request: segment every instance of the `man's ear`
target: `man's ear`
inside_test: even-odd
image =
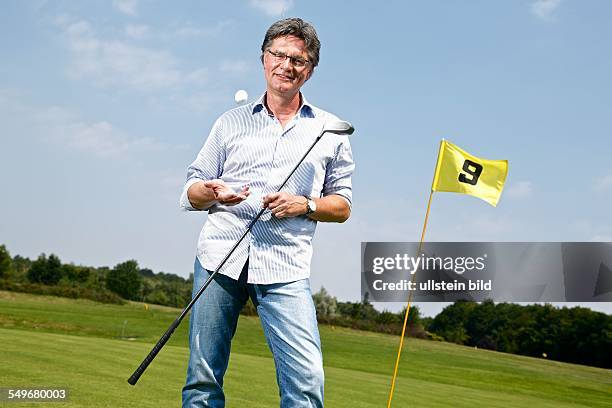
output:
[[[305,82],[308,81],[314,72],[314,66],[307,75],[307,77],[305,81]]]

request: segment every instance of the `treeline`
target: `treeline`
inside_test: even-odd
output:
[[[443,309],[426,328],[450,342],[492,350],[607,368],[612,368],[612,316],[580,307],[566,308],[556,308],[549,304],[524,306],[511,303],[495,303],[491,301],[479,303],[459,301]]]
[[[459,344],[510,353],[608,368],[612,368],[612,316],[585,308],[557,308],[550,305],[523,305],[487,301],[480,303],[459,301],[447,307],[434,318],[421,318],[418,307],[413,306],[410,310],[407,329],[408,336],[453,342]],[[108,303],[123,303],[130,300],[182,308],[191,300],[193,275],[186,279],[176,275],[140,268],[134,259],[109,267],[91,267],[62,263],[56,255],[41,254],[35,261],[18,255],[11,257],[4,245],[0,245],[0,289],[76,298],[85,298]],[[405,309],[397,313],[376,310],[366,297],[360,302],[340,302],[322,287],[313,297],[319,322],[343,327],[394,334],[401,334]],[[241,313],[249,315],[258,314],[250,300]]]
[[[375,309],[366,296],[361,302],[341,302],[331,295],[322,287],[319,292],[312,295],[317,314],[317,320],[321,323],[363,330],[394,334],[401,334],[406,308],[396,314],[386,310],[381,312]],[[435,339],[436,337],[425,331],[423,326],[428,323],[428,319],[422,318],[418,307],[413,305],[409,312],[406,335],[413,337]]]
[[[160,272],[156,273],[146,268],[140,268],[134,259],[118,264],[113,267],[93,267],[62,263],[56,255],[41,254],[35,261],[18,255],[11,257],[5,246],[0,244],[0,289],[74,298],[84,298],[107,303],[124,303],[126,299],[182,308],[191,299],[192,277],[185,279],[177,275]]]
[[[184,307],[191,299],[193,275],[186,279],[176,275],[162,272],[156,273],[147,268],[140,268],[134,259],[116,265],[112,268],[106,267],[92,267],[62,263],[56,255],[41,254],[35,261],[18,255],[11,257],[3,244],[0,248],[0,289],[76,298],[85,298],[108,303],[122,303],[126,300],[130,300],[175,307]],[[361,302],[340,302],[322,287],[313,297],[317,312],[317,317],[320,322],[344,327],[395,334],[401,333],[404,313],[379,312],[365,299]],[[418,308],[414,307],[410,310],[408,335],[424,338],[428,335],[423,329]],[[250,300],[245,306],[242,313],[248,315],[257,315],[255,307]]]

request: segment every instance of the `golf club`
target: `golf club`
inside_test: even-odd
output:
[[[157,343],[128,380],[128,384],[135,385],[143,373],[170,338],[175,330],[216,275],[238,246],[250,231],[253,226],[264,213],[267,208],[262,208],[250,223],[244,232],[221,261],[214,271],[205,282],[192,299],[157,342]],[[320,133],[312,144],[275,192],[279,192],[285,185],[310,152],[326,132],[340,135],[350,135],[354,132],[354,128],[349,122],[343,121],[333,121],[325,124]]]

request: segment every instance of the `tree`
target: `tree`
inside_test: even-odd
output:
[[[29,282],[36,283],[40,283],[42,277],[46,272],[46,263],[47,259],[45,254],[43,253],[33,262],[31,263],[30,267],[27,272],[27,278]]]
[[[47,285],[56,285],[62,277],[63,271],[61,261],[56,255],[52,254],[47,258],[44,253],[39,256],[37,260],[33,262],[27,274],[27,277],[30,282],[37,283],[41,283]]]
[[[320,291],[313,295],[313,300],[315,305],[317,317],[320,318],[329,318],[335,316],[337,311],[337,299],[329,294],[324,287],[321,287]]]
[[[401,318],[398,314],[385,310],[379,314],[376,318],[376,322],[378,323],[385,324],[402,324],[403,322]]]
[[[89,267],[80,266],[76,266],[72,264],[66,264],[62,266],[63,275],[65,279],[68,283],[73,284],[85,284],[88,280],[91,272]]]
[[[151,269],[147,268],[143,268],[138,272],[144,277],[154,277],[154,273]]]
[[[108,289],[116,293],[126,299],[137,300],[142,283],[142,277],[137,262],[134,260],[130,260],[119,264],[109,271],[106,278],[106,285]]]
[[[453,304],[448,306],[434,318],[429,327],[429,331],[441,336],[447,341],[465,345],[469,340],[469,336],[465,327],[468,321],[470,315],[477,304],[465,301],[458,301]]]
[[[416,327],[421,325],[420,308],[416,305],[411,305],[408,317],[407,326],[410,327]],[[405,317],[406,307],[404,307],[401,312],[396,315],[398,319],[397,321],[402,324]]]
[[[155,288],[151,293],[147,295],[145,301],[149,303],[163,305],[167,305],[169,301],[169,299],[166,293],[160,288]]]
[[[32,262],[29,258],[20,256],[21,255],[15,255],[12,260],[11,268],[14,273],[19,277],[25,277],[32,263]]]
[[[155,288],[153,284],[150,279],[143,279],[143,280],[140,293],[141,298],[143,302],[148,301],[147,297],[152,293]]]
[[[7,276],[11,268],[12,260],[12,259],[8,251],[5,246],[6,245],[0,245],[0,278],[8,277]]]

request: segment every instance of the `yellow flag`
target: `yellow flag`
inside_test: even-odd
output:
[[[434,178],[432,185],[432,191],[453,192],[472,195],[481,199],[496,207],[503,189],[508,170],[508,160],[487,160],[476,157],[468,153],[457,146],[443,139],[440,146]]]

